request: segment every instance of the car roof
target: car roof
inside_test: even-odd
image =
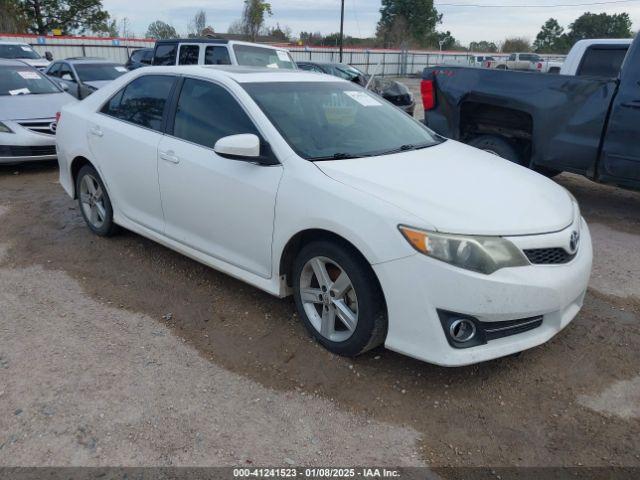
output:
[[[188,66],[162,66],[146,67],[140,70],[147,74],[160,73],[186,74],[214,79],[227,78],[239,83],[302,82],[328,82],[345,81],[335,77],[317,73],[298,70],[266,68],[261,67],[206,65],[190,65]]]
[[[18,59],[8,59],[0,58],[0,66],[18,66],[30,68],[34,68],[32,66],[25,62]]]
[[[225,39],[223,38],[181,38],[179,39],[173,39],[157,40],[155,45],[178,43],[203,43],[207,44],[230,45],[243,45],[252,46],[275,50],[288,50],[285,48],[271,45],[249,42]]]
[[[73,64],[115,64],[119,65],[119,63],[106,59],[102,58],[80,57],[70,57],[72,58],[62,59],[55,62],[67,62]]]
[[[29,45],[29,44],[25,42],[7,41],[0,40],[0,45]]]

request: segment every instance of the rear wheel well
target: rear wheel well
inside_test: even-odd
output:
[[[70,169],[74,187],[74,192],[77,179],[78,174],[81,168],[86,165],[90,165],[93,166],[90,161],[86,158],[81,156],[77,156],[79,157],[74,158],[71,164],[71,169]],[[77,191],[75,195],[77,197]]]
[[[280,258],[279,271],[280,277],[285,277],[287,286],[292,288],[292,277],[294,261],[298,254],[304,246],[314,241],[322,240],[335,242],[344,246],[350,250],[366,265],[370,268],[380,287],[377,277],[371,268],[370,263],[358,249],[350,242],[344,238],[334,233],[327,230],[317,229],[309,229],[300,232],[293,236],[287,243]]]
[[[464,102],[461,107],[460,114],[460,139],[466,143],[481,135],[495,135],[503,138],[510,143],[517,152],[524,165],[529,165],[531,159],[533,124],[532,117],[527,113],[519,110],[477,102]]]

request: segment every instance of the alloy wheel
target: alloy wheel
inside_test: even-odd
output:
[[[352,336],[356,328],[358,320],[358,303],[355,289],[349,277],[342,267],[329,258],[317,256],[312,258],[304,265],[300,277],[300,295],[302,304],[309,321],[321,336],[333,342],[343,342]]]
[[[85,174],[80,183],[80,198],[81,204],[85,217],[94,229],[100,229],[103,225],[106,219],[106,210],[104,200],[104,194],[102,188],[95,177],[89,174]]]

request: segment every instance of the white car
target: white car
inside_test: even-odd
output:
[[[76,102],[74,98],[36,69],[20,61],[0,59],[0,164],[9,164],[33,161],[56,160],[55,134],[56,130],[56,115],[66,104]]]
[[[236,67],[148,67],[130,72],[78,104],[64,107],[57,135],[61,184],[70,196],[77,198],[88,227],[98,235],[112,235],[120,225],[279,297],[293,294],[302,322],[320,343],[336,354],[355,355],[382,344],[392,350],[433,363],[450,366],[470,364],[512,354],[546,342],[570,323],[582,306],[592,263],[591,238],[576,202],[567,191],[541,175],[490,154],[437,135],[390,104],[350,82],[315,73]]]
[[[47,58],[42,58],[29,44],[17,42],[0,41],[0,59],[20,60],[29,65],[40,70],[43,70],[48,67],[52,58],[53,58],[50,52],[46,52]]]

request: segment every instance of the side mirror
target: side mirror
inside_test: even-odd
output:
[[[61,79],[67,81],[74,81],[72,76],[69,74],[67,73],[62,75]]]
[[[63,82],[58,82],[59,85],[62,90],[66,92],[67,90],[68,92],[69,88],[67,84]]]
[[[51,61],[53,61],[54,58],[52,53],[50,51],[46,51],[45,54],[45,56],[46,60]]]
[[[254,134],[238,134],[224,137],[219,139],[214,146],[214,152],[219,155],[225,158],[256,163],[262,165],[276,165],[279,163],[271,153],[270,148],[268,155],[261,155],[261,145],[259,137]]]

